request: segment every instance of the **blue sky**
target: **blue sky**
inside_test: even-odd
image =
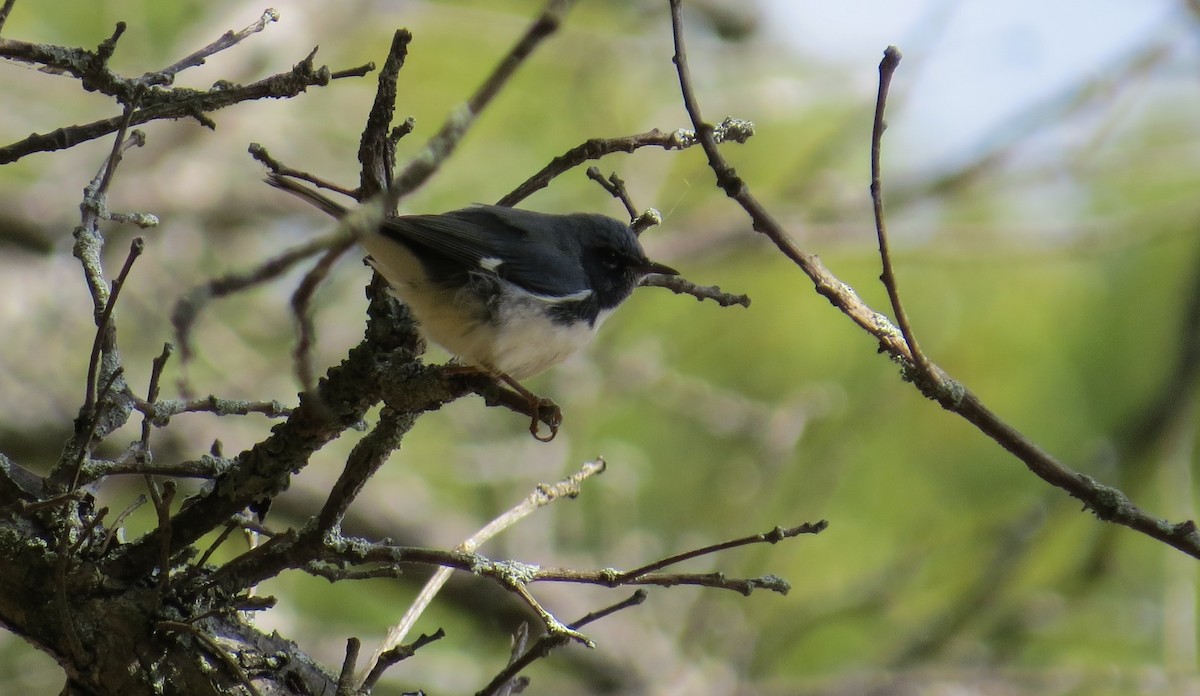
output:
[[[1012,0],[1005,2],[934,0],[853,0],[846,2],[807,0],[764,0],[770,32],[800,53],[841,64],[873,80],[881,52],[888,44],[898,45],[905,57],[892,89],[908,93],[904,110],[889,113],[889,138],[901,138],[921,151],[926,163],[957,160],[969,156],[983,138],[1032,105],[1089,76],[1151,38],[1174,40],[1189,52],[1196,49],[1188,35],[1195,33],[1196,21],[1185,13],[1182,0]]]

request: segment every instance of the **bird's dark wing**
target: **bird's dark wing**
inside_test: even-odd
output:
[[[590,288],[577,253],[571,253],[572,245],[578,245],[568,230],[556,229],[552,215],[491,206],[478,206],[439,215],[415,215],[398,217],[385,222],[381,231],[386,236],[426,252],[419,255],[431,275],[449,280],[473,272],[490,272],[532,293],[553,298],[576,295]]]

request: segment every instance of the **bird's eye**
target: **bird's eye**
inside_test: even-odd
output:
[[[614,270],[623,266],[623,260],[620,254],[610,249],[605,249],[600,252],[600,262],[607,268]]]

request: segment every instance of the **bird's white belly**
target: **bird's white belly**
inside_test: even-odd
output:
[[[497,369],[518,380],[540,373],[564,360],[587,344],[591,339],[604,316],[599,317],[593,325],[583,320],[569,325],[554,321],[545,314],[538,300],[528,300],[510,304],[502,311],[491,349],[490,363]]]

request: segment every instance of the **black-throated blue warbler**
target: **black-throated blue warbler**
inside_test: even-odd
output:
[[[480,205],[435,215],[408,215],[386,218],[376,231],[357,240],[371,256],[371,264],[387,280],[396,295],[408,305],[425,338],[441,346],[465,363],[505,382],[533,401],[538,398],[516,382],[547,370],[584,346],[607,316],[629,297],[642,278],[651,274],[677,275],[677,270],[649,260],[630,226],[618,220],[598,214],[550,214],[497,206]],[[266,182],[299,197],[338,219],[348,210],[317,191],[273,173]],[[537,418],[535,414],[530,430],[537,438]]]

